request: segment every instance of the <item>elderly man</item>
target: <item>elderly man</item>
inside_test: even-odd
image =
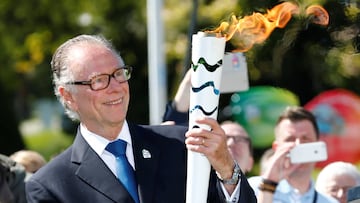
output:
[[[128,80],[130,79],[132,68],[124,63],[121,57],[107,40],[99,36],[81,35],[67,41],[56,50],[51,63],[52,67],[55,94],[64,106],[67,114],[70,118],[79,120],[80,124],[73,145],[55,158],[33,175],[26,185],[28,202],[35,202],[93,202],[146,203],[177,202],[181,203],[185,202],[186,168],[186,149],[204,154],[208,159],[216,173],[209,185],[208,202],[224,202],[228,201],[243,202],[255,202],[256,199],[247,181],[239,171],[238,166],[227,150],[225,133],[215,120],[207,118],[196,120],[200,124],[210,125],[212,131],[200,129],[193,129],[186,132],[187,128],[176,126],[140,126],[127,121],[126,118],[130,97]]]
[[[360,186],[360,173],[356,166],[351,163],[341,161],[337,161],[329,164],[324,167],[320,172],[317,177],[316,182],[316,189],[320,192],[327,194],[337,199],[341,203],[347,203],[348,198],[347,197],[348,192],[350,188],[352,188],[356,186]]]

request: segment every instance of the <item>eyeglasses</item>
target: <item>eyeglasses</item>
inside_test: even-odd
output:
[[[108,87],[110,83],[111,77],[115,79],[117,82],[122,83],[128,81],[131,77],[132,67],[126,65],[115,70],[113,73],[109,74],[103,74],[97,75],[92,78],[88,81],[80,81],[68,82],[65,84],[74,85],[89,85],[92,90],[96,91],[104,89]]]
[[[227,140],[234,139],[232,140],[236,143],[241,142],[246,143],[250,143],[250,139],[248,137],[240,136],[233,136],[227,135]]]

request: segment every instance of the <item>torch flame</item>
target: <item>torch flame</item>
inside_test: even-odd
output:
[[[309,6],[306,10],[306,14],[307,16],[311,16],[312,20],[311,18],[312,23],[322,25],[328,25],[329,21],[329,16],[327,12],[324,8],[321,7],[316,5],[311,5],[313,6]]]
[[[229,22],[222,22],[218,28],[206,32],[215,34],[219,37],[225,37],[226,41],[231,39],[237,49],[234,51],[244,52],[252,48],[255,43],[261,43],[268,38],[275,28],[284,28],[294,14],[300,14],[299,6],[293,3],[289,2],[284,2],[277,5],[271,9],[265,14],[258,13],[254,13],[250,16],[246,16],[243,18],[238,18],[233,14]],[[318,5],[314,5],[307,8],[305,14],[312,17],[311,19],[313,23],[321,25],[327,25],[329,21],[329,16],[325,9]]]

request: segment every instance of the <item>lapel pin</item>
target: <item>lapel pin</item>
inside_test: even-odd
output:
[[[143,158],[147,159],[150,158],[151,158],[151,154],[148,150],[144,149],[142,151]]]

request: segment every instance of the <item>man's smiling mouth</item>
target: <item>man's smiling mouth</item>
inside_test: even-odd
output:
[[[110,105],[114,105],[122,103],[123,99],[121,98],[113,101],[105,102],[105,104]]]

